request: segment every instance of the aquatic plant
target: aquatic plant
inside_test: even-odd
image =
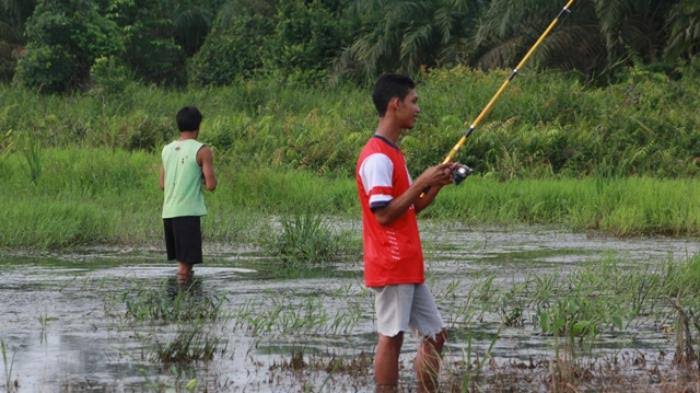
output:
[[[223,350],[219,348],[223,342],[222,338],[218,337],[212,330],[200,321],[191,324],[181,325],[173,338],[167,337],[154,338],[152,355],[155,359],[165,364],[174,363],[187,363],[195,361],[211,361],[218,349]]]
[[[345,309],[340,309],[333,313],[329,312],[327,304],[321,295],[304,296],[300,299],[291,299],[286,294],[270,293],[265,298],[265,302],[255,301],[249,301],[237,309],[232,316],[236,322],[236,326],[247,330],[253,335],[283,335],[292,333],[299,334],[345,334],[352,331],[362,321],[364,304],[357,302],[350,302]]]
[[[13,380],[13,374],[14,358],[17,352],[12,352],[11,356],[8,352],[10,351],[4,339],[0,339],[0,351],[2,355],[4,370],[5,379],[4,383],[6,392],[9,393],[15,392],[18,386],[18,382]]]
[[[269,253],[280,258],[288,269],[297,269],[307,267],[323,267],[329,265],[332,260],[337,257],[340,241],[337,236],[333,234],[329,226],[320,215],[308,212],[283,218],[281,222],[282,231],[267,243]]]
[[[187,286],[182,288],[172,279],[163,281],[160,286],[154,289],[150,288],[137,288],[124,292],[121,296],[126,308],[124,318],[136,321],[159,321],[164,323],[169,322],[192,321],[216,321],[221,315],[221,309],[226,299],[224,295],[204,293],[196,278]]]
[[[45,312],[39,316],[38,319],[39,322],[41,327],[41,338],[43,342],[46,342],[47,334],[47,329],[49,322],[56,320],[58,319],[50,316]]]

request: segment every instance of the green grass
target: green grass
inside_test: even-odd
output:
[[[162,223],[160,218],[162,194],[157,185],[159,160],[158,154],[105,149],[53,148],[41,150],[42,173],[35,181],[27,169],[24,157],[17,152],[0,159],[0,196],[4,201],[5,220],[0,229],[0,247],[58,248],[84,244],[146,245],[162,243]],[[488,176],[473,176],[460,186],[446,188],[435,203],[421,216],[435,219],[459,221],[470,224],[545,224],[575,230],[598,230],[617,235],[660,234],[696,236],[700,234],[700,205],[694,195],[700,195],[700,179],[659,179],[647,177],[602,178],[516,179],[504,182]],[[259,243],[270,227],[267,216],[291,215],[306,211],[348,219],[360,219],[354,180],[344,177],[317,176],[307,171],[248,166],[243,168],[232,162],[223,162],[217,167],[220,185],[217,191],[206,196],[210,214],[203,221],[206,241]]]
[[[175,134],[174,113],[184,105],[198,105],[204,114],[201,138],[216,148],[219,158],[241,166],[310,170],[316,174],[352,175],[357,152],[376,126],[376,114],[371,104],[369,88],[346,85],[332,87],[312,87],[269,79],[238,82],[230,86],[179,91],[135,86],[124,94],[104,95],[91,93],[66,96],[47,96],[9,86],[0,86],[0,136],[12,130],[8,140],[0,139],[0,156],[12,140],[27,136],[45,147],[80,147],[156,151]],[[664,177],[688,177],[700,174],[700,97],[700,74],[685,71],[681,80],[669,80],[665,75],[632,68],[622,83],[604,87],[582,85],[575,75],[551,71],[523,73],[504,95],[458,157],[482,173],[488,173],[501,179],[561,176],[569,177],[642,175]],[[465,130],[465,123],[474,119],[507,75],[506,71],[483,72],[458,67],[436,70],[420,75],[419,95],[422,112],[416,127],[401,141],[411,170],[415,172],[440,161]],[[27,162],[37,163],[30,144],[14,143],[16,149],[29,150]]]

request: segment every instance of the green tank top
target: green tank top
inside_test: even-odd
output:
[[[204,144],[193,139],[174,141],[164,147],[162,153],[162,158],[165,176],[164,199],[162,217],[169,218],[187,216],[203,216],[207,214],[207,210],[204,201],[202,186],[202,170],[197,161],[197,153]]]

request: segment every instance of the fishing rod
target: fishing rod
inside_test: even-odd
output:
[[[442,162],[444,164],[450,163],[477,127],[490,112],[494,106],[496,102],[504,92],[510,83],[524,66],[537,48],[546,38],[557,24],[562,15],[570,13],[570,9],[575,0],[569,0],[540,36],[513,70],[510,75],[502,84],[495,94],[471,124],[466,132],[454,146]],[[459,184],[474,171],[466,165],[461,165],[454,170],[453,177],[455,184]]]

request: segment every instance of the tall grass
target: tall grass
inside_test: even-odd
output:
[[[346,85],[329,88],[284,83],[271,79],[238,82],[232,86],[175,91],[146,87],[135,87],[124,94],[104,95],[45,96],[8,86],[0,86],[0,133],[11,130],[16,134],[29,134],[40,140],[43,146],[70,146],[155,151],[166,141],[174,137],[174,113],[183,105],[195,104],[201,108],[205,117],[200,137],[216,148],[220,159],[241,165],[310,170],[318,174],[352,175],[357,152],[375,127],[376,115],[371,103],[369,88]],[[699,105],[700,75],[682,69],[683,78],[674,82],[664,75],[632,68],[624,82],[606,87],[594,87],[581,84],[575,75],[553,72],[526,72],[509,89],[459,157],[482,173],[489,173],[502,179],[564,175],[568,177],[642,175],[669,177],[692,176],[700,173],[700,113],[696,109]],[[499,71],[485,73],[460,67],[433,71],[420,77],[419,93],[422,112],[417,126],[401,143],[414,172],[440,161],[464,130],[466,121],[472,120],[493,94],[507,73]]]
[[[161,205],[162,194],[157,185],[159,161],[158,154],[104,149],[53,148],[42,151],[43,173],[35,185],[23,169],[24,159],[18,152],[8,155],[0,163],[0,197],[4,202],[4,223],[0,228],[0,247],[52,248],[97,243],[138,245],[160,243],[162,239]],[[623,236],[654,233],[697,236],[700,232],[700,205],[694,195],[700,195],[700,179],[659,179],[647,177],[605,178],[516,179],[504,182],[488,176],[473,176],[458,187],[448,186],[422,217],[457,220],[473,224],[550,224],[577,230],[598,230]],[[322,177],[303,171],[262,167],[243,167],[229,161],[218,166],[220,185],[216,192],[206,195],[209,214],[203,222],[206,241],[219,242],[255,242],[267,223],[259,218],[269,215],[286,215],[306,211],[355,219],[360,218],[354,180],[347,178]]]

